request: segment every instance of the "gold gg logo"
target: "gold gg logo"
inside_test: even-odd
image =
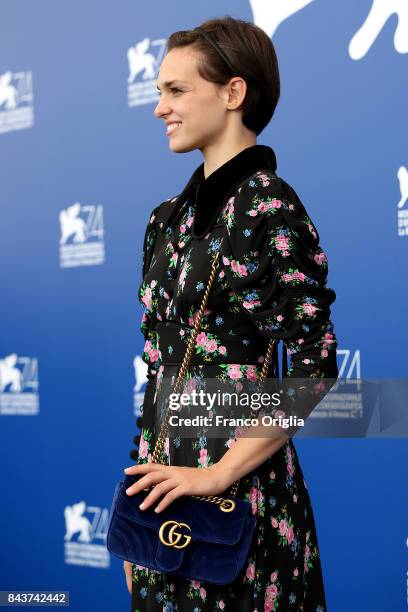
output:
[[[190,542],[192,538],[190,535],[184,534],[175,529],[184,527],[190,531],[192,529],[185,523],[180,523],[174,520],[170,520],[164,522],[161,526],[159,532],[159,538],[162,543],[167,546],[171,546],[175,548],[180,549],[186,547]],[[180,540],[184,537],[184,542],[180,544]],[[167,527],[170,527],[167,532],[166,531]]]

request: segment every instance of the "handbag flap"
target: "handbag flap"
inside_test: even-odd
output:
[[[177,570],[182,564],[184,555],[185,549],[176,549],[173,547],[165,546],[159,542],[155,556],[155,560],[157,564],[162,570],[162,571],[169,572]]]
[[[169,531],[174,523],[184,524],[180,527],[175,526],[170,537],[181,539],[190,536],[195,541],[199,540],[207,542],[229,545],[235,545],[241,540],[243,531],[248,517],[252,516],[250,503],[234,498],[235,506],[234,510],[227,512],[222,511],[218,505],[213,503],[188,497],[177,499],[164,510],[157,514],[152,506],[145,510],[140,510],[139,506],[146,497],[146,492],[140,492],[134,495],[128,496],[122,483],[120,483],[116,506],[117,513],[124,518],[142,526],[152,528],[157,534],[165,522],[170,521],[169,525],[164,527],[165,537],[169,537]],[[161,555],[165,556],[164,550]]]

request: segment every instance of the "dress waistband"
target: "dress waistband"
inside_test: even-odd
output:
[[[262,343],[254,341],[243,346],[243,341],[241,337],[230,334],[217,333],[216,336],[210,332],[200,331],[197,337],[194,351],[191,357],[190,363],[196,365],[205,365],[225,363],[253,364],[261,367],[268,344],[267,340]],[[155,327],[157,338],[157,346],[160,352],[160,357],[162,365],[181,365],[193,328],[178,322],[168,321],[158,321]],[[269,375],[279,377],[278,350],[276,342],[273,352]],[[287,357],[285,343],[283,349],[282,372],[284,377],[287,370]]]

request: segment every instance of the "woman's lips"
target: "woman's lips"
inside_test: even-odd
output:
[[[172,122],[167,125],[166,134],[167,136],[171,135],[178,130],[181,124],[181,122]]]

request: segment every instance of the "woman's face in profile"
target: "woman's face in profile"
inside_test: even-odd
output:
[[[174,152],[186,152],[196,149],[202,149],[216,145],[226,127],[228,113],[227,109],[228,93],[225,87],[209,82],[200,76],[198,70],[198,62],[199,54],[191,46],[173,49],[167,53],[160,67],[157,82],[157,86],[161,93],[159,102],[154,111],[154,115],[166,122],[165,127],[170,149]]]

